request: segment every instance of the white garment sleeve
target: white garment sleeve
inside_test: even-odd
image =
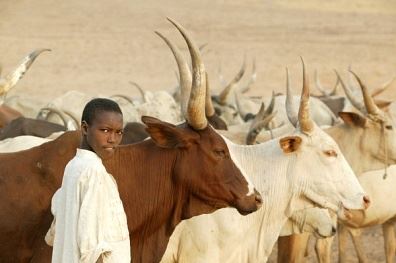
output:
[[[80,205],[80,209],[77,228],[77,242],[80,252],[80,263],[96,263],[102,253],[111,252],[111,248],[110,244],[106,242],[104,237],[105,233],[106,225],[108,222],[105,209],[107,193],[105,185],[106,181],[103,172],[94,168],[88,168],[83,174],[79,183]]]
[[[55,232],[56,218],[56,214],[57,208],[59,204],[58,203],[59,196],[61,195],[61,188],[59,188],[55,193],[52,198],[51,205],[51,212],[54,217],[54,218],[51,224],[50,228],[47,233],[45,237],[45,241],[49,246],[53,246],[55,237]]]

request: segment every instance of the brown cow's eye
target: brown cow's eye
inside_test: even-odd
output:
[[[331,150],[324,151],[325,154],[330,157],[337,157],[338,155],[336,151],[332,150]]]
[[[393,129],[392,125],[386,125],[385,128],[389,130],[393,130]]]
[[[215,154],[220,157],[223,158],[227,157],[226,156],[226,152],[223,150],[221,149],[217,149],[219,150],[214,150]]]

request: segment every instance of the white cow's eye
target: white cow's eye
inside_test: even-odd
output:
[[[324,154],[330,157],[337,157],[338,155],[336,151],[332,150],[327,150],[323,152],[326,153]]]

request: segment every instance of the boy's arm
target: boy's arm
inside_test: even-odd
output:
[[[88,169],[81,178],[82,178],[79,184],[80,200],[81,199],[77,230],[77,241],[79,248],[81,257],[80,258],[80,263],[90,262],[97,262],[97,261],[103,253],[111,252],[111,246],[105,241],[104,234],[105,231],[103,219],[104,207],[106,196],[106,189],[102,174],[95,169]]]

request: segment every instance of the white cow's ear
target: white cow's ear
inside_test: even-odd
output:
[[[142,122],[147,125],[146,131],[148,132],[153,140],[157,146],[164,148],[188,147],[190,144],[199,139],[199,135],[187,129],[181,128],[169,123],[160,120],[153,117],[146,116],[142,116]]]
[[[350,112],[339,112],[339,116],[346,124],[361,127],[366,127],[367,121],[368,120],[364,117],[356,113]]]
[[[302,140],[302,138],[298,136],[286,136],[288,137],[281,138],[279,142],[282,149],[284,153],[289,153],[297,151],[301,144]]]

